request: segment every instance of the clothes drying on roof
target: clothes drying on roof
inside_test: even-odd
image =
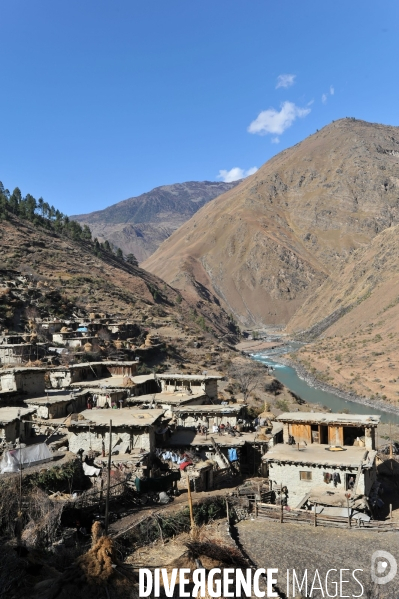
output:
[[[232,462],[236,461],[238,460],[237,449],[235,448],[230,448],[228,449],[228,453],[229,461]]]

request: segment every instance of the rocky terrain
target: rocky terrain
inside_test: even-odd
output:
[[[399,128],[348,119],[343,119],[332,123],[295,146],[280,153],[236,187],[204,206],[182,227],[169,237],[142,266],[181,290],[186,297],[195,297],[199,290],[207,289],[219,298],[222,305],[243,323],[252,325],[288,323],[295,313],[339,265],[357,249],[365,246],[381,231],[399,222]]]
[[[107,240],[123,250],[125,254],[133,253],[140,263],[149,257],[159,246],[166,239],[178,228],[188,220],[194,213],[208,202],[223,193],[235,187],[239,182],[205,182],[190,182],[161,186],[139,196],[130,198],[113,205],[103,210],[71,217],[83,225],[87,224],[99,241]]]
[[[352,391],[359,395],[385,400],[397,405],[399,398],[399,282],[398,274],[399,254],[399,226],[389,228],[375,236],[369,245],[354,252],[341,266],[337,268],[317,291],[308,299],[291,320],[287,328],[290,333],[313,341],[295,354],[294,358],[319,379],[331,383],[347,391]]]

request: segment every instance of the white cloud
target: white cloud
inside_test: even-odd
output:
[[[271,143],[276,144],[280,143],[280,141],[279,137],[274,137],[271,139]]]
[[[311,108],[299,108],[293,102],[286,101],[281,106],[281,110],[279,111],[273,108],[261,112],[255,120],[251,122],[247,130],[250,133],[262,135],[270,134],[280,135],[293,124],[297,117],[302,118],[306,116],[311,112]]]
[[[235,167],[228,171],[226,170],[219,170],[219,174],[216,179],[220,179],[225,182],[232,182],[240,179],[245,178],[255,173],[259,169],[255,166],[247,170],[237,167]]]
[[[321,99],[323,104],[326,104],[328,99],[328,93],[323,93]],[[329,89],[329,93],[332,97],[334,95],[335,91],[334,87],[331,85]]]
[[[282,74],[278,76],[277,80],[276,89],[281,88],[287,88],[293,85],[295,81],[296,75],[292,74]]]

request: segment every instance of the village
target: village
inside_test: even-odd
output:
[[[180,531],[173,546],[179,547],[188,527],[195,531],[199,515],[205,509],[227,518],[228,525],[245,537],[253,522],[258,526],[299,525],[319,530],[335,528],[347,531],[390,532],[399,528],[396,482],[397,473],[396,446],[378,437],[379,416],[320,411],[285,390],[267,369],[254,370],[251,361],[237,349],[232,368],[196,368],[168,359],[167,366],[158,360],[166,345],[163,328],[149,330],[137,343],[138,324],[105,314],[91,313],[67,319],[31,317],[23,334],[5,330],[0,333],[0,483],[14,484],[19,505],[28,505],[24,499],[34,480],[39,482],[41,497],[59,515],[51,530],[35,519],[36,535],[32,541],[32,520],[16,541],[29,550],[39,545],[56,551],[83,551],[95,531],[104,539],[122,539],[129,557],[133,547],[148,547],[148,526],[159,527],[158,543],[165,544],[172,518],[174,530]],[[92,347],[106,339],[111,350],[93,360]],[[260,376],[266,392],[258,393],[252,379]],[[255,547],[259,527],[251,536],[248,548]],[[207,340],[189,341],[194,352]],[[187,507],[190,515],[187,525],[179,522]],[[46,342],[35,339],[38,331],[46,331]],[[222,533],[223,543],[231,543],[230,537]]]
[[[379,497],[377,442],[378,416],[339,414],[310,411],[284,412],[277,416],[266,406],[255,414],[242,397],[227,399],[218,386],[226,378],[225,374],[189,374],[176,371],[139,373],[143,358],[125,359],[53,364],[67,347],[87,349],[95,340],[95,332],[101,329],[117,339],[131,355],[129,338],[135,325],[114,321],[103,314],[90,314],[87,319],[77,318],[72,321],[43,319],[39,325],[50,332],[54,345],[38,344],[18,334],[3,332],[0,337],[0,370],[1,474],[15,472],[36,465],[35,452],[41,457],[44,449],[49,461],[60,455],[79,456],[87,472],[92,472],[90,486],[96,487],[96,478],[106,466],[110,454],[113,467],[124,473],[126,482],[160,480],[173,471],[186,475],[177,479],[175,489],[186,488],[185,476],[195,492],[238,486],[240,482],[256,478],[258,493],[247,493],[262,503],[262,497],[268,497],[268,503],[296,509],[305,508],[325,515],[352,516],[363,523],[375,520],[384,502]],[[154,335],[148,335],[142,347],[154,351],[160,343]],[[33,350],[42,357],[40,365],[30,365]],[[392,504],[389,509],[392,520]]]

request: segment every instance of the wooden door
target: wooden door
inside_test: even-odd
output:
[[[291,434],[294,438],[296,443],[300,442],[305,441],[310,444],[311,442],[311,426],[307,424],[292,424],[290,428],[291,428]]]
[[[330,445],[343,445],[343,428],[342,426],[330,425],[328,428],[328,441]]]

